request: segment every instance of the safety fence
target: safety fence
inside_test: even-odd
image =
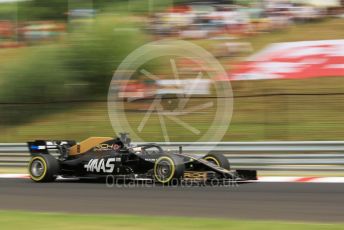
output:
[[[183,152],[191,153],[201,155],[211,152],[220,152],[226,155],[233,169],[280,170],[300,170],[339,171],[344,170],[344,141],[303,141],[301,142],[221,142],[217,143],[213,142],[200,142],[188,143],[190,142],[155,143],[162,146],[164,150],[172,152],[180,151],[180,145]],[[30,156],[26,143],[2,143],[0,146],[0,167],[23,167],[27,166]]]

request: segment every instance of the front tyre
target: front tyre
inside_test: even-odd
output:
[[[225,169],[230,170],[230,165],[228,160],[223,154],[219,153],[210,153],[203,157],[203,159],[208,161],[216,165]]]
[[[178,183],[181,178],[182,178],[184,174],[185,166],[183,161],[180,157],[173,155],[161,155],[156,161],[154,165],[154,177],[157,182],[164,184],[171,184]]]
[[[31,158],[29,165],[29,174],[31,179],[36,182],[51,182],[55,180],[59,171],[59,163],[57,159],[50,155],[46,154],[39,154]]]

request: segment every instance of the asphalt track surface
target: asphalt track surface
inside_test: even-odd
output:
[[[108,188],[104,183],[66,182],[66,181],[42,184],[32,182],[28,179],[0,179],[0,209],[7,210],[19,210],[65,212],[93,213],[153,215],[174,216],[188,216],[245,219],[285,220],[334,222],[344,222],[344,184],[324,183],[320,184],[312,183],[256,183],[242,184],[236,187],[201,187],[197,186],[187,187],[170,187],[154,186],[146,187],[142,185],[130,186],[124,184]]]

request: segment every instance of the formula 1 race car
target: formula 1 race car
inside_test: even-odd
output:
[[[32,156],[29,165],[29,173],[32,180],[36,182],[50,182],[55,180],[59,176],[63,178],[98,178],[111,176],[117,179],[130,180],[149,180],[164,184],[170,184],[187,180],[206,182],[215,181],[237,181],[256,180],[256,171],[250,170],[230,170],[230,166],[226,157],[218,153],[210,153],[202,157],[182,152],[182,147],[176,152],[164,151],[159,145],[153,144],[132,145],[130,139],[127,134],[121,134],[119,138],[97,137],[91,137],[79,143],[69,140],[58,140],[53,141],[37,140],[32,142],[28,142],[29,150]]]

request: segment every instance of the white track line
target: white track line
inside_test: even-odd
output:
[[[258,182],[289,182],[308,183],[344,183],[344,177],[290,177],[284,176],[286,177],[280,176],[268,176],[264,177],[259,177],[257,181]]]
[[[23,178],[29,178],[29,175],[27,174],[0,174],[0,178],[8,179]]]
[[[283,176],[262,176],[264,177],[259,177],[258,180],[251,181],[254,182],[281,182],[281,183],[285,182],[289,182],[310,183],[344,183],[344,177],[311,177]],[[6,179],[25,178],[30,178],[28,174],[0,174],[0,179]],[[67,180],[67,178],[58,177],[58,180]],[[70,180],[69,177],[68,180]]]
[[[300,177],[281,176],[267,176],[263,177],[258,177],[258,181],[261,182],[289,182],[297,180]]]
[[[344,183],[344,177],[321,177],[316,179],[315,179],[309,182],[314,183]]]

